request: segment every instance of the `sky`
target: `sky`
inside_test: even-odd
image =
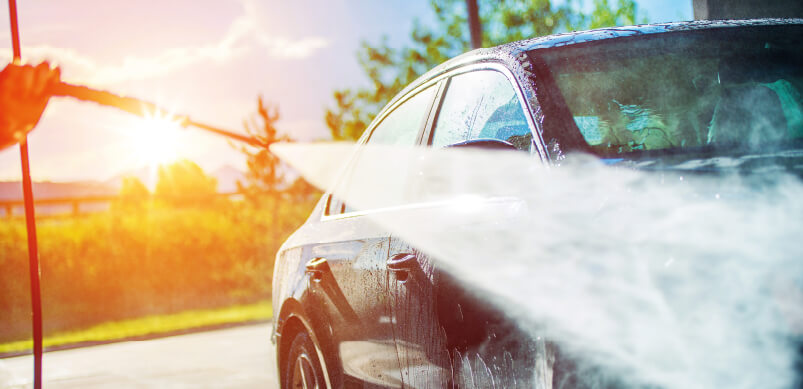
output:
[[[393,47],[406,44],[415,19],[430,24],[434,18],[428,0],[329,0],[325,1],[237,0],[140,0],[136,1],[104,0],[17,0],[23,60],[34,64],[44,59],[61,66],[62,80],[141,98],[202,123],[241,132],[245,121],[255,116],[257,95],[278,106],[280,113],[279,130],[302,142],[329,138],[323,117],[334,90],[366,84],[355,56],[361,41],[377,42],[385,35]],[[30,162],[33,179],[42,181],[105,180],[124,172],[183,158],[193,160],[209,173],[227,164],[245,171],[245,158],[223,138],[192,129],[181,129],[157,120],[144,120],[112,109],[62,98],[53,98],[35,131],[29,135]],[[638,12],[652,23],[692,19],[691,0],[637,0]],[[0,180],[17,180],[20,176],[19,148],[13,147],[0,151]],[[12,58],[8,19],[4,11],[0,21],[0,62],[7,63]],[[582,0],[590,7],[592,0]]]

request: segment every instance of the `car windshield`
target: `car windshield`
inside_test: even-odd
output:
[[[665,153],[680,154],[701,150],[729,153],[736,151],[787,148],[800,143],[803,136],[803,103],[800,98],[803,87],[803,26],[765,26],[746,28],[725,28],[657,34],[593,42],[531,53],[547,66],[547,88],[558,88],[549,95],[562,97],[573,119],[573,123],[593,153],[606,157],[636,155],[655,150]]]

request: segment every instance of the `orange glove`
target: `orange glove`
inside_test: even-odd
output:
[[[8,64],[0,74],[0,149],[7,147],[22,141],[38,122],[48,102],[50,95],[49,90],[51,86],[60,82],[60,71],[58,67],[53,68],[45,61],[36,66]]]

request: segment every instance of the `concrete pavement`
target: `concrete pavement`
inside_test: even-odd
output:
[[[45,353],[43,358],[44,376],[43,387],[49,389],[64,388],[274,388],[278,386],[276,382],[275,358],[269,351],[270,324],[258,324],[213,331],[142,341],[134,341]],[[33,356],[0,359],[0,389],[32,388]]]

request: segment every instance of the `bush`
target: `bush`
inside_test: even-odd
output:
[[[281,243],[306,218],[314,203],[310,201],[301,203],[281,202],[276,216],[267,211],[274,207],[256,208],[243,202],[220,201],[206,207],[172,207],[159,203],[141,207],[115,207],[109,212],[68,219],[42,219],[38,224],[44,328],[45,334],[82,328],[107,321],[128,319],[149,315],[250,303],[269,299],[274,257]],[[25,226],[24,220],[0,221],[0,285],[0,314],[3,318],[0,328],[0,343],[28,338],[30,334],[30,303]]]

